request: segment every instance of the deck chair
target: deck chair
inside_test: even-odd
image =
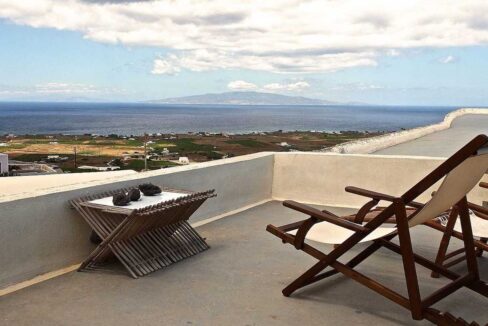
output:
[[[455,208],[436,219],[426,222],[425,225],[437,230],[443,232],[443,236],[441,240],[436,258],[436,263],[448,268],[461,262],[466,259],[464,248],[460,248],[449,253],[447,252],[452,236],[463,241],[463,236],[461,222],[458,218],[459,213]],[[468,207],[470,210],[471,223],[476,251],[477,256],[481,257],[484,251],[488,251],[488,208],[484,207],[468,202]],[[488,183],[481,182],[479,187],[488,188]],[[435,278],[440,277],[439,273],[432,272],[431,276]]]
[[[463,319],[454,317],[449,312],[441,312],[431,307],[436,303],[462,287],[466,287],[488,298],[488,285],[480,279],[474,246],[466,195],[479,181],[488,169],[488,154],[480,155],[477,150],[488,144],[488,135],[479,135],[472,140],[402,195],[398,197],[353,187],[346,187],[346,191],[373,199],[359,210],[358,215],[367,215],[367,211],[375,206],[375,202],[380,200],[391,202],[366,224],[355,223],[332,214],[294,201],[284,201],[283,205],[311,217],[304,220],[278,227],[271,225],[267,225],[267,231],[318,260],[318,262],[281,291],[285,296],[289,296],[298,289],[331,276],[340,272],[410,311],[414,320],[426,319],[440,325],[469,325]],[[462,230],[468,270],[465,275],[459,275],[441,265],[413,252],[409,229],[433,219],[452,207],[458,211]],[[406,297],[357,271],[353,268],[382,247],[389,249],[402,257],[408,296]],[[420,294],[415,262],[453,281],[423,299]],[[356,245],[364,242],[371,242],[368,246],[345,264],[337,260]],[[434,195],[425,205],[414,201],[417,197],[442,180]],[[329,253],[324,253],[311,245],[304,239],[335,245]],[[383,227],[392,217],[396,222],[396,227]],[[397,235],[399,239],[399,245],[391,241]],[[328,266],[332,269],[324,271]]]

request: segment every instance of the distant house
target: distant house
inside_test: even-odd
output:
[[[48,155],[46,161],[51,162],[59,162],[66,161],[70,158],[68,157],[61,157],[58,155]]]
[[[5,147],[10,146],[6,143],[0,143],[0,147]]]
[[[48,143],[51,145],[55,145],[60,144],[56,141],[53,141]]]
[[[148,159],[156,161],[163,161],[169,159],[166,157],[170,155],[170,151],[166,148],[164,148],[160,153],[156,152],[150,152],[147,157]]]
[[[84,165],[85,166],[79,166],[78,169],[88,170],[105,171],[111,171],[118,170],[121,168],[118,166],[112,166],[100,167]]]
[[[190,163],[189,160],[189,158],[187,157],[179,157],[178,163],[186,165]]]
[[[291,145],[286,142],[281,142],[279,145],[279,146],[284,147],[290,147]]]
[[[132,159],[144,159],[145,157],[144,153],[135,152],[133,153],[122,154],[123,160],[126,161]]]
[[[6,154],[1,154],[0,152],[0,175],[2,174],[6,174],[9,172],[8,161],[8,155]]]

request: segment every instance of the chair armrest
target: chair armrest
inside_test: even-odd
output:
[[[348,192],[367,197],[378,200],[383,200],[392,202],[396,202],[402,200],[401,198],[381,193],[368,190],[352,186],[345,187],[345,191]]]
[[[482,182],[478,185],[483,188],[487,188],[488,190],[488,183],[486,182]]]
[[[375,199],[372,199],[372,200],[363,205],[358,211],[355,216],[353,220],[353,222],[360,224],[362,224],[364,221],[365,216],[378,204],[379,200]]]
[[[486,216],[488,216],[488,208],[475,204],[468,202],[468,208],[472,210],[477,216],[483,218],[483,219],[487,219]],[[476,214],[477,213],[479,214]]]
[[[404,205],[419,209],[423,208],[425,205],[425,204],[413,201],[408,203],[407,203]]]
[[[330,215],[318,209],[293,201],[288,200],[283,202],[283,206],[290,208],[308,215],[317,219],[331,223],[356,232],[365,232],[369,230],[361,225],[340,218],[336,216]]]

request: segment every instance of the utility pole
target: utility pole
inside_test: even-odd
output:
[[[146,171],[148,170],[147,161],[147,144],[148,134],[146,133],[144,133],[144,164],[145,168],[144,171]]]
[[[74,146],[74,168],[77,169],[77,148],[78,147]]]

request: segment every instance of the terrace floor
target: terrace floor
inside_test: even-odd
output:
[[[447,129],[429,134],[422,137],[374,152],[374,154],[391,155],[433,156],[434,157],[448,157],[464,145],[478,134],[488,134],[488,115],[484,114],[470,114],[456,118],[452,123],[451,127]]]
[[[208,251],[138,280],[134,280],[124,274],[94,273],[81,273],[73,272],[27,288],[0,298],[0,324],[5,325],[337,325],[430,325],[426,321],[416,322],[411,319],[409,312],[359,284],[340,275],[335,276],[300,290],[290,298],[281,296],[281,289],[313,264],[314,260],[291,246],[282,244],[278,239],[264,231],[268,223],[280,225],[297,219],[301,215],[285,208],[278,202],[269,202],[259,206],[223,219],[202,226],[197,229],[208,241],[212,248]],[[405,290],[402,267],[400,258],[383,248],[363,263],[359,269],[405,294]],[[487,299],[473,292],[462,289],[435,306],[439,309],[481,324],[488,323]],[[414,228],[412,236],[418,252],[429,257],[434,256],[440,237],[440,233],[421,226]],[[427,270],[418,267],[422,294],[426,295],[446,282],[445,278],[431,279]],[[479,260],[482,275],[488,275],[488,258],[484,257]],[[328,208],[339,213],[349,213],[351,209]],[[462,264],[457,269],[463,270]]]

